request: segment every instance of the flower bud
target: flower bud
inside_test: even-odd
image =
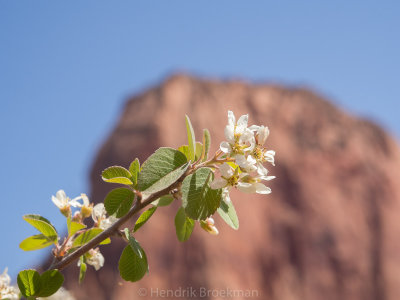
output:
[[[205,220],[201,220],[200,223],[201,228],[208,232],[209,233],[213,235],[218,235],[219,233],[218,229],[214,226],[214,222],[213,218],[208,218]]]
[[[80,223],[82,222],[82,217],[81,212],[77,211],[74,213],[73,219],[72,217],[72,221]]]

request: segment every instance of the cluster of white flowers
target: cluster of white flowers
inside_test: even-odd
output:
[[[18,289],[15,287],[10,285],[11,281],[10,277],[7,273],[8,269],[6,268],[2,274],[0,276],[0,299],[20,299]]]
[[[73,217],[74,221],[82,222],[83,219],[92,216],[92,218],[95,223],[95,227],[98,227],[104,230],[108,228],[118,220],[117,218],[113,216],[107,217],[105,208],[103,203],[99,203],[93,207],[93,203],[90,203],[89,199],[86,194],[82,194],[74,199],[70,199],[63,190],[59,190],[56,194],[56,196],[52,196],[52,200],[55,205],[60,209],[61,213],[67,217],[71,217],[71,206],[76,208],[80,208],[80,211],[76,211]],[[78,201],[82,199],[82,203]]]
[[[52,201],[60,210],[63,215],[67,217],[71,217],[73,221],[82,223],[83,220],[91,215],[94,222],[94,226],[103,230],[107,229],[115,223],[119,219],[113,216],[108,217],[103,203],[99,203],[93,206],[86,194],[82,194],[74,199],[70,199],[63,190],[59,190],[56,194],[56,196],[52,196]],[[101,268],[104,264],[104,258],[97,247],[96,249],[91,249],[86,255],[86,262],[91,265],[97,270]],[[80,208],[80,210],[75,212],[73,217],[71,211],[71,207]],[[68,239],[67,248],[72,246],[72,240]],[[78,266],[80,265],[80,261],[78,261]]]
[[[233,187],[238,188],[241,192],[251,193],[268,194],[272,190],[261,182],[275,178],[275,176],[268,176],[268,171],[263,164],[268,162],[274,165],[274,158],[275,152],[272,150],[268,150],[263,146],[269,134],[268,127],[255,125],[248,127],[248,115],[242,115],[237,121],[232,111],[228,111],[228,123],[224,131],[226,140],[220,144],[220,150],[225,154],[222,156],[224,163],[218,168],[222,177],[216,177],[211,184],[211,188],[216,189],[223,188],[223,197],[225,201],[230,202],[229,189]]]

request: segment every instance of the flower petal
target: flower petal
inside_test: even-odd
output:
[[[89,206],[89,203],[90,205],[89,199],[86,194],[82,193],[81,196],[82,201],[83,199],[83,205],[85,206]]]
[[[57,207],[61,209],[64,205],[57,197],[53,196],[52,197],[51,199],[52,201]]]
[[[256,134],[257,138],[257,144],[259,145],[263,145],[265,142],[269,134],[269,130],[268,127],[262,126],[261,125],[258,129]]]
[[[264,184],[260,183],[255,183],[254,185],[256,189],[256,193],[263,194],[267,194],[271,193],[271,189],[270,188],[265,186]]]
[[[218,189],[223,188],[227,186],[227,182],[224,178],[218,177],[220,178],[216,178],[210,183],[210,187],[213,189]]]
[[[250,130],[253,131],[258,131],[258,130],[260,126],[256,125],[253,125],[247,128]]]
[[[229,153],[233,150],[232,149],[229,143],[225,141],[223,142],[221,142],[220,146],[220,150],[225,153]]]
[[[227,125],[224,130],[225,137],[229,143],[235,143],[234,135],[235,131],[234,125]]]
[[[81,207],[83,206],[78,200],[82,199],[81,198],[81,196],[80,196],[78,197],[77,197],[69,201],[69,204],[74,207]]]
[[[259,175],[266,176],[268,174],[268,170],[261,164],[263,163],[258,162],[257,165],[257,172]]]
[[[254,184],[247,183],[241,182],[239,182],[237,186],[237,187],[241,192],[248,193],[254,193],[256,192],[256,188]]]
[[[269,162],[274,166],[275,166],[274,161],[275,151],[271,150],[269,150],[264,153],[265,160]]]
[[[220,171],[223,177],[229,178],[229,177],[233,176],[234,172],[232,168],[229,164],[225,163],[220,166]]]
[[[248,114],[244,115],[242,115],[239,119],[237,123],[236,129],[236,133],[242,134],[247,128],[248,122]]]
[[[92,214],[92,219],[96,222],[97,222],[103,218],[106,214],[105,208],[103,203],[98,203],[93,207]]]
[[[242,144],[254,142],[254,135],[252,131],[246,128],[245,128],[241,134],[239,141]]]
[[[235,126],[235,122],[236,123],[235,117],[232,111],[228,111],[228,125]]]
[[[59,190],[58,192],[57,190],[56,196],[61,202],[65,202],[65,203],[67,202],[67,198],[66,194],[64,190]]]

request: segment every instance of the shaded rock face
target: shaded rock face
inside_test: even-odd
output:
[[[158,209],[150,222],[143,226],[136,236],[146,251],[151,271],[138,283],[126,283],[119,277],[117,263],[124,244],[115,238],[111,246],[101,247],[107,262],[100,272],[88,271],[84,288],[77,286],[77,268],[71,265],[66,272],[66,286],[74,292],[78,299],[216,299],[220,298],[247,299],[364,299],[398,299],[400,292],[400,187],[395,185],[400,175],[400,158],[399,147],[382,129],[369,122],[352,117],[308,90],[269,85],[257,85],[236,81],[210,81],[181,75],[170,78],[160,85],[128,101],[119,122],[97,155],[91,173],[92,199],[104,200],[106,193],[114,187],[101,181],[101,171],[111,165],[128,166],[136,156],[142,162],[160,146],[177,147],[187,142],[183,115],[189,114],[198,137],[204,127],[211,131],[213,151],[224,140],[223,131],[227,121],[227,110],[233,110],[236,116],[249,112],[251,124],[266,124],[271,133],[266,146],[276,151],[276,167],[267,167],[277,178],[269,183],[273,193],[266,196],[233,193],[232,198],[240,219],[240,230],[234,231],[215,216],[220,233],[217,237],[209,235],[197,226],[189,242],[181,243],[175,238],[174,217],[179,204],[175,203],[169,207]]]

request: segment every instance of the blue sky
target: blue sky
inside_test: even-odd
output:
[[[286,1],[22,1],[0,0],[0,136],[1,140],[0,159],[2,170],[0,174],[1,198],[0,222],[2,237],[0,252],[0,269],[7,266],[14,277],[21,268],[32,266],[48,253],[48,249],[36,252],[24,252],[18,248],[19,242],[36,231],[21,219],[26,213],[37,213],[48,217],[62,233],[64,219],[49,199],[62,187],[72,198],[83,192],[89,193],[88,172],[98,148],[112,129],[127,97],[157,83],[172,72],[181,71],[218,78],[242,78],[253,81],[308,86],[328,97],[341,107],[355,114],[373,119],[396,136],[400,136],[399,106],[400,34],[399,1]]]

